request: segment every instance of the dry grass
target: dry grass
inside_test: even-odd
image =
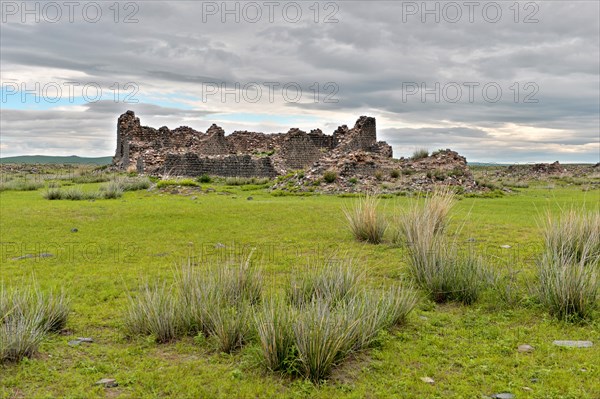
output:
[[[366,196],[360,198],[354,203],[352,207],[344,209],[344,214],[346,218],[349,228],[354,236],[358,240],[375,244],[379,244],[382,240],[388,224],[384,217],[378,212],[377,208],[379,204],[379,199],[375,196],[367,194]]]

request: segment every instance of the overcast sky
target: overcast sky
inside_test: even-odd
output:
[[[116,2],[2,2],[0,31],[1,133],[1,156],[32,154],[96,156],[113,155],[116,145],[116,120],[126,109],[134,110],[144,125],[174,128],[183,124],[204,132],[214,122],[230,133],[236,129],[283,133],[293,126],[308,130],[318,127],[330,135],[339,124],[352,125],[361,114],[377,117],[378,137],[393,145],[395,157],[408,156],[417,148],[457,150],[470,161],[501,162],[600,162],[600,53],[599,1],[488,2],[444,1],[228,2],[156,1]]]

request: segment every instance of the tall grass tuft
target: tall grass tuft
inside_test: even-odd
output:
[[[45,336],[45,332],[41,326],[41,322],[42,316],[41,312],[26,315],[20,312],[20,309],[13,309],[10,313],[3,315],[0,324],[0,363],[9,362],[16,362],[25,357],[32,357],[37,351],[39,345]]]
[[[27,179],[17,179],[13,180],[5,181],[0,182],[0,191],[34,191],[40,188],[44,187],[44,182],[35,180]]]
[[[44,192],[43,197],[48,200],[59,200],[63,199],[63,192],[60,188],[56,187],[48,187]]]
[[[460,254],[455,244],[448,239],[445,234],[449,218],[449,213],[455,202],[454,193],[448,189],[443,189],[435,192],[427,197],[422,205],[415,202],[409,208],[398,220],[398,232],[397,241],[404,241],[408,247],[408,258],[410,271],[417,284],[428,292],[433,300],[437,302],[458,301],[466,304],[470,304],[477,300],[484,288],[488,285],[490,277],[488,268],[480,257],[472,253]]]
[[[241,347],[248,340],[251,333],[251,308],[246,302],[238,303],[232,306],[226,302],[218,302],[213,304],[207,309],[208,325],[208,329],[211,335],[216,337],[219,347],[222,352],[229,353]]]
[[[182,332],[182,315],[179,301],[172,286],[171,287],[164,283],[151,286],[147,284],[136,297],[129,296],[129,305],[126,312],[125,319],[125,325],[127,332],[133,335],[138,334],[154,336],[155,340],[160,343],[168,342],[180,336]]]
[[[120,182],[116,180],[112,180],[102,187],[101,186],[102,197],[106,199],[116,199],[122,197],[124,191],[122,186]]]
[[[260,301],[262,294],[262,272],[258,269],[252,266],[250,262],[250,256],[248,259],[239,265],[233,265],[227,264],[217,268],[213,273],[214,283],[218,289],[219,300],[223,300],[225,302],[233,305],[245,301],[251,304],[255,304]]]
[[[367,194],[367,195],[357,200],[351,208],[344,209],[344,213],[349,227],[352,233],[357,240],[371,243],[378,244],[383,240],[383,236],[387,228],[387,222],[383,216],[378,212],[377,207],[379,203],[379,199],[375,196]]]
[[[342,317],[341,313],[332,310],[326,302],[317,300],[310,303],[301,311],[293,326],[293,330],[302,374],[313,381],[318,382],[329,375],[334,365],[343,359],[351,349],[353,341],[353,336],[346,319]]]
[[[299,307],[318,299],[324,301],[329,302],[333,305],[350,298],[355,294],[364,274],[356,271],[357,268],[352,259],[344,259],[340,262],[336,262],[330,261],[320,268],[314,267],[307,273],[301,273],[295,274],[292,278],[287,294],[289,302]]]
[[[262,305],[254,315],[255,326],[260,343],[264,364],[267,369],[271,371],[283,371],[291,363],[294,352],[294,338],[293,325],[297,312],[294,308],[292,308],[279,298],[273,297],[270,300],[264,301]]]
[[[419,148],[421,149],[416,149],[413,153],[411,158],[414,162],[414,160],[418,160],[426,158],[429,156],[429,152],[428,150],[424,148]]]
[[[597,308],[600,297],[600,280],[598,275],[600,262],[600,212],[579,212],[571,209],[562,212],[559,216],[554,216],[548,213],[544,221],[543,227],[544,249],[538,264],[539,282],[538,295],[543,305],[558,319],[571,320],[589,319]]]
[[[180,303],[182,314],[182,325],[187,333],[199,333],[215,336],[221,351],[230,352],[241,346],[248,338],[252,329],[251,305],[260,304],[262,297],[262,274],[260,270],[252,266],[249,258],[238,265],[233,265],[229,263],[219,264],[199,271],[190,260],[182,267],[180,272],[176,274],[176,284],[180,297]]]
[[[18,361],[24,357],[30,357],[35,354],[40,343],[47,333],[58,331],[65,327],[69,311],[69,302],[64,292],[44,294],[37,285],[10,291],[0,286],[0,362]]]

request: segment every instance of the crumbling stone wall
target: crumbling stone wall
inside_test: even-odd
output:
[[[195,153],[173,154],[171,153],[166,155],[163,167],[164,169],[162,174],[169,175],[185,175],[190,176],[211,175],[215,175],[227,177],[267,177],[271,178],[277,176],[272,160],[268,157],[262,158],[254,158],[249,155],[229,155],[221,157],[202,157]]]
[[[140,121],[131,110],[119,116],[117,124],[117,146],[113,164],[118,169],[135,169],[139,172],[160,175],[178,175],[195,176],[204,174],[224,176],[244,176],[271,177],[284,174],[291,170],[309,168],[318,161],[334,156],[339,157],[357,151],[367,152],[377,157],[392,158],[392,148],[386,142],[377,142],[375,118],[361,116],[351,130],[345,125],[341,126],[331,135],[326,135],[318,128],[307,133],[299,129],[293,128],[286,133],[265,134],[256,132],[237,131],[227,136],[222,128],[214,124],[204,134],[184,125],[171,131],[166,126],[158,129],[141,125]]]

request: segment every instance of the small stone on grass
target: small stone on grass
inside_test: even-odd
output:
[[[424,382],[430,384],[434,384],[435,382],[432,378],[428,377],[422,377],[419,379]]]
[[[107,388],[115,387],[119,385],[118,384],[115,379],[107,378],[103,378],[95,383],[95,385],[102,385]]]
[[[518,351],[522,353],[526,353],[531,352],[535,349],[533,347],[527,344],[523,344],[518,346]]]
[[[566,340],[556,340],[552,343],[557,346],[583,348],[592,347],[593,345],[592,341],[586,341]]]

